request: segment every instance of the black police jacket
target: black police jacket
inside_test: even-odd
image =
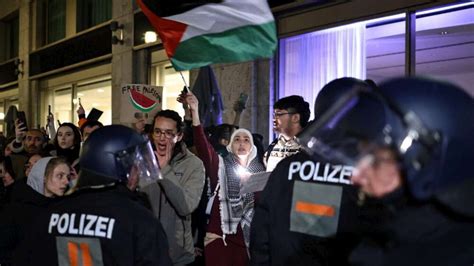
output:
[[[120,184],[111,187],[98,189],[83,189],[63,198],[60,202],[50,205],[47,212],[35,221],[36,225],[31,232],[21,248],[22,252],[15,259],[15,265],[151,265],[172,265],[168,253],[168,245],[166,236],[160,223],[154,218],[152,213],[134,200],[133,194],[124,186]]]
[[[251,235],[250,252],[252,265],[347,265],[347,260],[351,250],[358,242],[359,238],[357,232],[361,231],[358,221],[357,192],[350,182],[352,167],[316,161],[304,152],[300,152],[281,161],[271,174],[259,201],[256,206],[255,214],[251,226]]]
[[[384,208],[387,217],[378,224],[374,223],[372,229],[364,233],[364,238],[351,254],[350,259],[352,265],[378,265],[382,266],[411,265],[423,266],[444,265],[456,266],[461,265],[472,265],[474,261],[474,220],[473,203],[474,178],[451,187],[446,191],[440,191],[439,194],[450,194],[424,201],[418,201],[413,199],[401,189],[380,200],[374,200],[379,208]],[[364,206],[365,210],[371,209],[371,204]]]

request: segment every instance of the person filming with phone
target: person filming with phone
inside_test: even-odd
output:
[[[35,129],[27,127],[26,117],[24,112],[18,112],[18,116],[15,122],[15,139],[9,144],[12,151],[11,157],[14,170],[17,176],[17,179],[21,179],[25,177],[24,172],[24,166],[30,157],[37,154],[44,156],[46,156],[49,152],[47,148],[47,138],[40,129]]]

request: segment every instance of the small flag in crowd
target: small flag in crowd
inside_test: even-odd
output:
[[[199,73],[194,84],[192,91],[195,95],[199,102],[199,116],[204,128],[212,126],[216,126],[222,124],[222,112],[224,109],[222,98],[213,70],[210,66],[200,67]]]
[[[223,63],[247,61],[259,58],[267,58],[272,57],[276,47],[276,31],[274,19],[266,0],[180,0],[137,0],[142,10],[158,33],[163,43],[167,54],[176,70],[187,70],[215,63]]]

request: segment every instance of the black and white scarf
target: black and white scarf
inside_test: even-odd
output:
[[[250,236],[250,226],[254,213],[254,197],[253,193],[247,193],[243,195],[240,195],[240,179],[236,172],[238,167],[242,167],[238,162],[234,154],[230,153],[224,158],[219,160],[219,180],[220,188],[219,193],[221,222],[221,226],[224,236],[223,235],[225,241],[225,234],[236,234],[238,223],[242,227],[245,243],[247,247],[249,246]],[[250,156],[251,160],[244,169],[251,173],[255,173],[265,171],[264,167],[255,156]]]

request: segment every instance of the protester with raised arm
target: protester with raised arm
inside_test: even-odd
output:
[[[211,189],[214,193],[209,201],[207,210],[210,215],[210,219],[205,240],[205,255],[206,265],[247,265],[249,261],[247,249],[249,244],[250,224],[253,216],[255,200],[253,192],[241,195],[240,190],[241,179],[249,179],[251,173],[264,171],[264,167],[258,160],[256,156],[257,152],[253,142],[252,134],[247,129],[239,129],[233,132],[227,149],[230,153],[224,158],[218,155],[207,139],[200,121],[198,110],[199,104],[197,98],[189,92],[180,96],[179,101],[187,103],[191,111],[193,124],[194,141],[198,154],[205,166],[207,174],[210,178]]]

